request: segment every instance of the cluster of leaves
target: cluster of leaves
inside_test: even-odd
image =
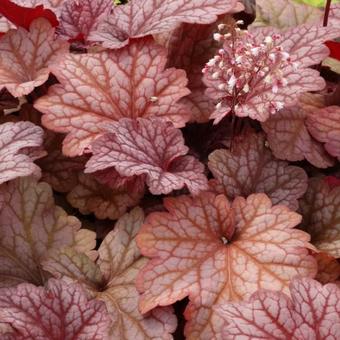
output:
[[[280,0],[156,0],[0,0],[0,252],[0,339],[180,339],[184,336],[188,339],[340,339],[340,81],[337,41],[340,36],[340,4],[327,2],[326,9],[309,5],[310,1]]]

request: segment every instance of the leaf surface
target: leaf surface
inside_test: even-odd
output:
[[[312,136],[317,140],[325,144],[325,148],[328,152],[331,155],[338,158],[340,161],[340,106],[330,106],[319,110],[316,110],[309,115],[306,122],[307,127]]]
[[[98,250],[99,256],[96,262],[91,261],[88,257],[78,253],[71,248],[65,248],[58,251],[44,263],[44,268],[57,277],[64,276],[84,284],[90,293],[98,299],[105,302],[113,323],[111,331],[114,339],[129,340],[133,338],[144,340],[152,339],[156,340],[161,339],[168,340],[172,339],[170,334],[176,329],[176,319],[170,307],[164,308],[157,308],[147,315],[143,316],[138,310],[138,294],[134,283],[137,273],[145,263],[145,259],[142,259],[135,242],[136,235],[144,219],[143,211],[139,208],[135,208],[129,214],[125,214],[117,223],[114,230],[106,236]]]
[[[51,64],[58,58],[66,55],[68,50],[68,44],[59,40],[55,40],[54,36],[55,30],[46,19],[38,19],[32,22],[28,31],[22,28],[16,30],[12,30],[5,34],[0,40],[0,88],[6,87],[9,92],[15,97],[19,97],[31,93],[34,89],[47,81],[50,71]]]
[[[0,7],[0,13],[16,26],[21,27],[29,31],[31,25],[36,19],[40,18],[44,18],[49,22],[52,27],[56,27],[59,23],[56,16],[52,11],[48,9],[44,9],[44,5],[39,5],[33,8],[27,7],[20,5],[20,6],[13,1],[9,0],[1,0]]]
[[[113,6],[112,0],[71,0],[66,2],[62,8],[60,16],[60,25],[58,33],[69,39],[75,39],[80,38],[86,42],[90,34],[96,30],[99,23],[108,16]]]
[[[338,258],[340,257],[340,186],[332,188],[322,178],[314,178],[310,180],[307,192],[300,202],[300,207],[303,217],[303,227],[311,236],[311,242],[320,250]]]
[[[214,339],[221,321],[212,308],[216,304],[247,299],[252,293],[261,288],[288,291],[289,282],[294,275],[314,276],[316,272],[316,263],[307,250],[309,235],[299,230],[293,229],[300,221],[300,216],[283,206],[273,206],[265,194],[254,194],[245,199],[240,197],[236,198],[231,208],[224,194],[216,196],[211,193],[206,193],[194,198],[186,196],[165,199],[164,204],[168,212],[153,213],[148,216],[137,237],[137,243],[143,255],[152,258],[137,277],[137,288],[143,293],[140,300],[140,310],[144,313],[159,305],[169,305],[189,295],[190,303],[185,313],[189,323],[186,327],[186,334],[190,339],[205,338]]]
[[[197,159],[192,156],[187,156],[188,148],[184,144],[184,139],[180,130],[173,127],[172,123],[157,119],[145,119],[139,118],[138,120],[126,119],[122,119],[117,123],[110,126],[111,131],[98,139],[92,145],[93,155],[86,166],[86,172],[93,172],[110,167],[115,167],[119,174],[123,176],[145,175],[147,184],[152,194],[156,195],[161,194],[167,194],[174,190],[178,190],[186,186],[194,195],[207,188],[207,180],[204,174],[204,166]]]
[[[156,116],[172,121],[177,127],[183,127],[190,117],[190,113],[184,105],[177,103],[178,100],[190,92],[186,87],[187,81],[184,70],[165,69],[166,59],[166,49],[157,45],[150,37],[132,42],[129,46],[117,51],[82,54],[69,54],[54,67],[53,71],[61,84],[52,86],[47,95],[39,98],[35,104],[35,108],[44,113],[42,120],[43,125],[54,131],[67,133],[63,147],[63,153],[68,156],[80,155],[87,151],[92,141],[103,133],[105,123],[115,121],[125,117],[134,118]]]
[[[28,152],[41,146],[43,142],[43,131],[40,127],[28,122],[19,122],[15,123],[9,122],[0,125],[0,184],[18,177],[28,176],[34,174],[38,175],[40,171],[39,167],[33,163],[35,158],[33,154]]]
[[[109,339],[110,319],[104,304],[99,301],[89,299],[79,284],[69,284],[61,280],[50,279],[45,287],[37,287],[32,284],[24,283],[12,288],[2,288],[0,291],[0,319],[5,322],[11,325],[16,331],[14,339],[89,339],[98,340]]]
[[[45,183],[37,183],[36,179],[27,177],[15,180],[1,186],[0,189],[0,206],[2,207],[0,213],[0,265],[0,287],[9,287],[22,282],[29,282],[38,285],[43,284],[45,277],[41,265],[42,260],[46,257],[49,251],[68,245],[76,245],[76,234],[81,225],[78,219],[72,216],[68,216],[62,208],[55,206],[51,188]]]
[[[298,340],[321,339],[337,339],[340,335],[340,290],[335,284],[330,284],[323,286],[316,281],[309,278],[295,278],[290,285],[291,300],[287,295],[279,292],[263,291],[254,294],[248,303],[224,305],[220,309],[221,313],[225,318],[225,322],[230,324],[225,329],[224,338],[232,340],[237,339],[273,339],[273,334],[275,339],[289,339]]]
[[[182,22],[189,23],[207,24],[215,22],[218,15],[233,12],[237,4],[237,0],[197,0],[193,1],[179,0],[130,0],[127,4],[115,7],[113,12],[103,24],[99,26],[98,31],[91,34],[91,40],[103,43],[103,46],[109,48],[120,48],[128,44],[130,38],[140,37],[170,31]]]
[[[333,165],[333,159],[325,151],[321,143],[314,139],[308,130],[306,124],[306,122],[309,112],[303,105],[299,104],[291,108],[282,110],[261,125],[262,127],[267,134],[267,138],[269,145],[275,156],[280,159],[292,161],[297,161],[305,159],[315,166],[318,167],[325,168]]]
[[[80,182],[68,193],[67,198],[68,202],[74,207],[79,209],[82,214],[87,214],[94,213],[98,219],[110,219],[115,220],[122,216],[127,210],[129,208],[137,205],[139,201],[143,196],[144,192],[144,180],[138,179],[132,183],[119,187],[113,188],[102,185],[91,176],[89,175],[85,175],[81,173],[78,180]]]
[[[223,193],[231,199],[233,199],[238,196],[247,196],[253,193],[259,193],[263,192],[269,196],[274,204],[283,204],[295,211],[298,207],[298,203],[297,199],[301,197],[307,189],[307,176],[303,169],[295,166],[289,166],[288,163],[276,160],[270,151],[265,146],[265,139],[263,135],[249,132],[234,139],[232,151],[220,149],[213,152],[209,157],[209,168],[216,179],[214,187],[219,193]]]

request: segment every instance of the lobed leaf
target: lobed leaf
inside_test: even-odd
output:
[[[34,155],[33,151],[42,145],[43,141],[43,130],[39,127],[29,122],[19,122],[15,123],[9,122],[0,125],[0,184],[18,177],[28,176],[34,174],[39,175],[40,171],[39,167],[32,162],[42,154]]]
[[[291,339],[298,340],[321,339],[337,339],[340,335],[340,290],[335,284],[330,284],[323,286],[316,281],[309,278],[295,278],[290,285],[291,298],[281,292],[261,291],[253,295],[248,303],[236,304],[228,304],[219,308],[220,312],[224,317],[226,326],[223,333],[223,337],[227,339],[252,339],[255,337],[261,339],[272,339],[274,334],[275,339]]]
[[[130,0],[127,4],[118,6],[113,9],[113,13],[99,26],[98,31],[90,35],[91,41],[101,42],[104,47],[109,48],[120,48],[127,45],[131,38],[143,37],[149,35],[170,31],[183,22],[187,23],[208,24],[212,23],[216,20],[218,15],[232,12],[238,5],[237,0],[197,0],[193,1],[179,0]]]
[[[205,338],[214,339],[221,324],[220,317],[212,310],[213,306],[230,301],[237,301],[249,298],[252,293],[261,288],[273,289],[286,292],[290,281],[295,275],[314,276],[316,272],[315,260],[307,252],[309,236],[300,230],[293,229],[300,221],[300,216],[283,206],[273,206],[265,194],[254,194],[245,199],[240,197],[236,198],[231,207],[224,195],[215,196],[211,193],[206,193],[194,198],[186,196],[165,199],[164,204],[168,212],[153,213],[148,216],[137,237],[137,243],[143,255],[152,258],[141,271],[136,282],[138,289],[143,293],[140,300],[140,310],[144,313],[159,305],[168,305],[189,295],[190,303],[185,313],[189,322],[186,326],[186,334],[189,339]]]
[[[133,183],[119,187],[113,188],[102,185],[91,176],[89,175],[85,175],[81,173],[78,179],[78,184],[68,193],[67,198],[68,202],[74,207],[79,209],[82,214],[87,214],[94,213],[97,219],[110,219],[115,220],[122,216],[127,210],[129,208],[137,205],[139,201],[143,196],[144,192],[144,182],[140,179],[135,180]]]
[[[179,99],[188,94],[187,81],[184,70],[165,69],[166,59],[166,49],[153,42],[151,37],[139,40],[135,40],[127,47],[118,51],[82,54],[70,54],[53,67],[53,71],[61,84],[55,85],[50,88],[48,94],[38,99],[35,104],[35,108],[44,113],[42,120],[43,125],[54,131],[67,133],[63,147],[63,153],[68,156],[80,155],[89,149],[90,143],[103,133],[105,123],[115,121],[125,117],[134,118],[156,116],[172,121],[176,127],[183,127],[191,115],[184,105],[177,103]]]
[[[22,28],[16,30],[12,30],[5,34],[0,40],[0,89],[6,87],[9,92],[15,97],[19,97],[31,93],[34,89],[47,81],[51,69],[51,65],[57,59],[66,55],[68,50],[68,44],[54,39],[55,30],[47,20],[43,19],[38,19],[32,22],[28,31]]]
[[[87,295],[79,284],[69,284],[61,280],[50,279],[45,287],[37,287],[32,284],[24,283],[12,288],[4,288],[0,289],[0,320],[7,323],[15,329],[14,339],[89,339],[98,340],[109,339],[110,319],[104,304],[99,301],[89,299]]]
[[[174,190],[178,190],[186,186],[192,194],[196,194],[203,190],[207,189],[207,180],[204,174],[204,166],[192,156],[187,156],[188,148],[184,144],[184,139],[180,131],[174,127],[171,123],[158,119],[144,119],[140,118],[136,120],[128,119],[122,119],[117,123],[111,124],[110,132],[99,138],[92,144],[93,155],[86,166],[86,172],[93,172],[111,167],[115,168],[121,176],[125,176],[144,175],[148,186],[151,193],[155,195],[162,194],[167,194]]]
[[[41,263],[48,254],[48,252],[63,246],[72,245],[77,246],[77,241],[76,234],[81,225],[79,221],[75,217],[67,215],[64,210],[54,204],[51,188],[45,183],[37,183],[36,179],[26,177],[12,181],[7,184],[3,184],[0,188],[0,204],[1,208],[0,215],[0,287],[9,287],[22,282],[28,282],[36,285],[40,285],[44,283],[46,276],[42,270]]]
[[[307,192],[300,202],[300,207],[303,217],[303,227],[311,236],[311,241],[319,250],[327,253],[337,258],[340,258],[340,186],[332,188],[321,178],[314,178],[310,180]]]
[[[89,35],[97,29],[100,22],[108,16],[113,6],[112,0],[71,0],[66,2],[62,7],[60,17],[60,26],[58,32],[62,36],[72,40],[76,39],[79,40],[83,40],[87,42]]]
[[[264,136],[251,131],[234,139],[232,151],[220,149],[210,154],[208,166],[216,179],[213,183],[214,188],[218,193],[223,193],[231,199],[233,199],[238,196],[247,196],[253,193],[263,193],[267,194],[274,204],[283,204],[295,211],[298,207],[298,199],[307,191],[307,182],[308,178],[303,169],[295,166],[290,166],[285,162],[279,161],[273,157],[272,153],[266,148]]]
[[[134,282],[138,271],[145,262],[141,257],[135,242],[135,237],[144,219],[143,211],[139,208],[135,208],[129,213],[120,218],[115,227],[104,239],[98,250],[99,257],[95,263],[87,257],[71,248],[65,248],[58,251],[44,263],[44,268],[57,277],[67,277],[84,284],[88,291],[98,299],[105,302],[112,321],[111,336],[115,339],[129,340],[133,338],[144,340],[155,339],[172,340],[171,334],[176,328],[176,320],[171,308],[157,308],[147,315],[143,316],[138,310],[138,294]]]
[[[309,131],[314,138],[319,141],[325,144],[325,148],[330,155],[337,157],[340,161],[340,106],[330,106],[319,110],[316,110],[310,114],[307,118],[306,125]]]
[[[333,165],[333,159],[325,151],[321,143],[314,139],[307,128],[306,123],[310,111],[311,110],[300,102],[296,106],[282,110],[261,125],[266,133],[269,145],[275,156],[280,159],[292,161],[297,161],[305,159],[315,166],[321,168],[325,168]],[[314,106],[312,110],[316,109]]]

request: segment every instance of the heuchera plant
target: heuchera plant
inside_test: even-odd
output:
[[[339,1],[255,0],[0,0],[0,339],[159,340],[230,340],[235,339],[340,340],[340,6]]]

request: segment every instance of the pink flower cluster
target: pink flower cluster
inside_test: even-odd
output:
[[[262,41],[258,42],[254,35],[245,30],[241,30],[237,27],[233,27],[229,33],[223,34],[227,25],[222,24],[218,26],[219,32],[214,34],[214,39],[219,42],[223,42],[223,46],[214,58],[210,59],[202,71],[209,86],[215,89],[213,97],[217,102],[216,110],[211,118],[216,118],[215,123],[218,123],[224,116],[230,112],[234,113],[239,116],[244,116],[242,105],[248,101],[249,97],[254,95],[256,90],[264,86],[266,87],[271,86],[272,93],[278,93],[279,89],[288,86],[288,81],[284,76],[283,70],[290,65],[297,68],[297,64],[291,62],[290,55],[278,43],[281,37],[277,34],[267,35]],[[283,108],[284,102],[272,100],[267,103],[267,110],[272,114]],[[243,24],[240,21],[236,24]]]

